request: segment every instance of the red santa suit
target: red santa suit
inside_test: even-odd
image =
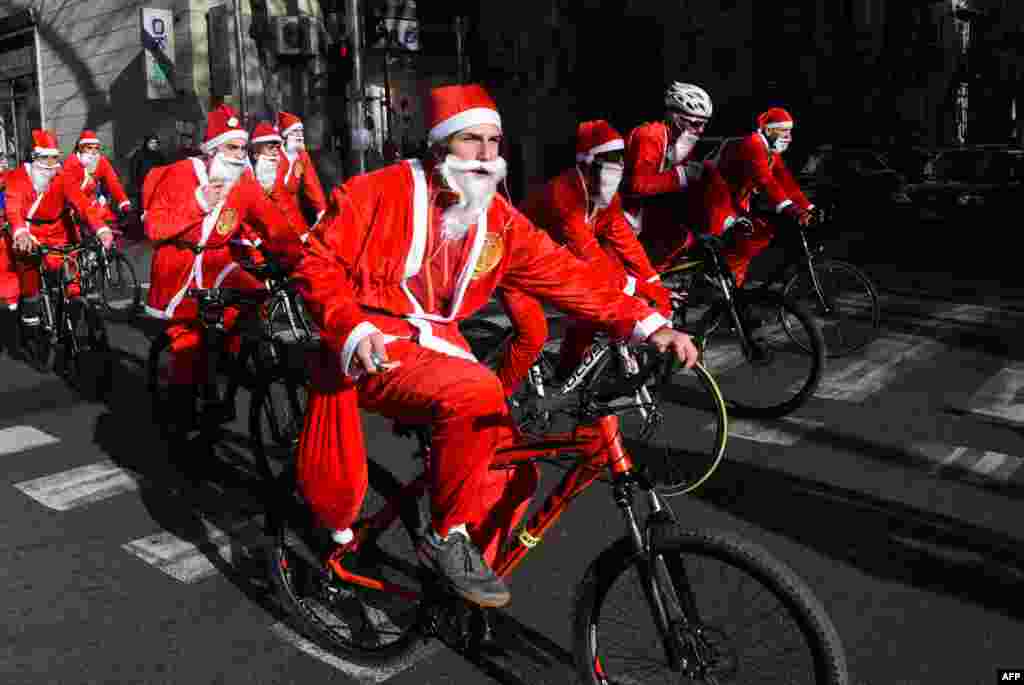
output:
[[[253,174],[265,196],[287,217],[289,226],[294,229],[298,238],[303,242],[308,238],[308,226],[305,219],[291,199],[284,185],[284,168],[286,161],[282,153],[278,159],[274,181],[269,188],[262,183],[256,175],[259,159],[253,159]],[[244,234],[234,239],[233,243],[242,247],[246,252],[246,258],[257,263],[262,261],[263,257],[259,249],[263,242],[258,231],[248,226],[244,226]],[[260,122],[253,131],[250,148],[261,143],[275,142],[279,143],[283,142],[276,127],[268,122]]]
[[[687,210],[687,189],[690,184],[686,172],[686,160],[670,160],[670,128],[665,122],[650,122],[635,128],[629,135],[626,142],[625,165],[622,194],[624,210],[652,261],[657,264],[661,255],[677,246],[681,238],[687,237],[689,231],[684,220]]]
[[[641,295],[656,302],[664,315],[670,315],[669,293],[660,284],[660,279],[622,211],[621,196],[616,192],[607,206],[599,207],[587,188],[582,169],[577,166],[567,170],[528,196],[519,209],[536,225],[547,231],[557,243],[567,246],[575,256],[589,263],[605,274],[611,284],[629,295]],[[514,391],[540,353],[547,338],[547,320],[536,315],[540,303],[532,302],[521,293],[504,290],[500,297],[517,332],[505,354],[498,374],[508,393]],[[606,121],[581,122],[577,134],[577,161],[591,163],[596,154],[625,148],[622,138]],[[598,329],[594,324],[579,321],[568,328],[561,348],[560,370],[569,372],[579,363]]]
[[[224,199],[213,207],[207,206],[202,190],[209,184],[206,160],[193,157],[174,163],[168,170],[147,208],[143,224],[147,237],[155,243],[151,269],[151,283],[146,308],[147,314],[173,322],[167,331],[172,340],[170,382],[174,384],[191,384],[198,381],[202,368],[200,337],[193,324],[198,314],[196,301],[186,296],[186,289],[217,287],[264,290],[266,285],[238,267],[235,248],[238,239],[252,240],[250,229],[258,231],[271,248],[287,252],[289,242],[297,243],[287,218],[266,196],[250,171],[246,169]],[[238,137],[247,138],[247,132],[239,128],[233,110],[223,105],[210,113],[206,147],[212,150],[227,139]],[[239,312],[232,309],[225,314],[225,323],[230,329]]]
[[[99,193],[101,183],[110,195],[114,204],[121,212],[132,205],[116,172],[106,156],[100,155],[95,171],[91,173],[84,167],[77,153],[69,156],[64,162],[63,171],[69,177],[67,181],[77,183],[84,194],[105,222],[114,224],[116,217],[108,203]],[[101,144],[94,131],[84,129],[76,145],[76,149],[83,144]]]
[[[78,184],[72,181],[62,170],[58,170],[43,193],[37,193],[33,185],[30,171],[31,163],[27,163],[7,174],[6,211],[13,239],[27,232],[36,242],[49,246],[59,247],[78,242],[80,238],[77,226],[70,210],[95,234],[110,230],[82,192]],[[19,261],[17,265],[22,299],[37,297],[41,285],[38,269],[29,262]],[[34,130],[34,152],[50,154],[59,152],[56,140],[49,132]],[[45,264],[48,270],[59,269],[63,261],[61,255],[46,255]],[[78,295],[76,283],[71,286],[68,296]]]
[[[784,162],[780,153],[772,151],[768,140],[760,129],[770,126],[792,126],[792,118],[783,110],[774,108],[758,117],[759,130],[747,136],[724,143],[714,162],[722,178],[729,188],[731,205],[743,213],[750,213],[753,195],[763,194],[769,206],[777,213],[797,214],[812,207]],[[726,258],[739,286],[744,282],[750,260],[768,246],[774,236],[775,226],[762,218],[754,218],[754,235],[747,237],[738,237],[735,248],[727,253]]]
[[[0,304],[6,304],[11,310],[17,307],[18,296],[20,291],[11,236],[9,231],[0,228]],[[0,171],[0,192],[4,192],[6,188],[6,179],[10,171],[6,170]],[[6,223],[6,208],[0,210],[0,224]]]
[[[645,339],[666,320],[634,297],[630,298],[535,227],[498,195],[460,242],[440,239],[439,174],[417,161],[406,161],[354,178],[333,193],[331,206],[296,273],[308,309],[322,331],[322,349],[311,369],[308,410],[297,456],[298,482],[307,501],[325,527],[347,529],[359,514],[367,483],[366,457],[357,405],[395,419],[429,423],[432,428],[432,517],[435,530],[442,535],[461,522],[490,563],[500,544],[525,509],[538,477],[534,467],[489,470],[497,446],[514,438],[499,378],[475,360],[457,325],[486,304],[499,285],[548,300],[574,315],[598,321],[620,335]],[[480,86],[452,86],[431,91],[431,139],[441,140],[463,128],[483,123],[501,124],[494,103]],[[351,364],[359,341],[378,330],[386,337],[388,356],[401,366],[363,379],[353,378]]]
[[[311,159],[307,151],[303,149],[296,154],[289,154],[286,145],[279,168],[279,173],[285,192],[284,199],[293,206],[289,211],[303,217],[301,199],[304,198],[309,207],[316,213],[316,221],[320,220],[327,207],[327,200]],[[289,134],[304,127],[299,118],[287,112],[279,112],[278,127],[281,137],[286,141]]]

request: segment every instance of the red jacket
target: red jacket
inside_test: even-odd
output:
[[[556,242],[568,246],[575,256],[601,269],[612,283],[632,294],[635,290],[635,279],[645,282],[658,281],[658,276],[625,216],[619,194],[614,195],[610,206],[594,210],[579,167],[572,167],[529,195],[519,208],[535,225],[547,231]]]
[[[649,237],[655,237],[659,240],[677,239],[687,233],[684,218],[687,193],[681,192],[689,187],[681,164],[671,165],[668,160],[669,128],[664,122],[650,122],[635,128],[627,137],[622,195],[624,208],[630,221],[645,243]]]
[[[666,321],[639,300],[627,296],[610,284],[606,275],[571,256],[498,194],[481,221],[470,230],[468,262],[459,274],[449,311],[427,312],[412,294],[407,281],[419,273],[424,260],[431,187],[437,182],[418,160],[409,160],[351,179],[332,193],[332,203],[295,274],[310,312],[322,332],[322,340],[335,361],[320,370],[322,381],[337,385],[337,371],[346,372],[359,340],[378,329],[386,335],[413,337],[419,344],[453,356],[474,360],[457,324],[488,303],[498,285],[515,289],[549,302],[570,314],[602,324],[623,338],[631,334],[643,340]]]
[[[268,199],[251,172],[247,170],[219,205],[207,209],[199,191],[207,182],[207,166],[201,158],[189,158],[175,163],[167,170],[145,213],[144,224],[147,237],[156,243],[153,255],[147,310],[150,315],[160,318],[193,319],[197,312],[194,302],[183,297],[187,287],[215,288],[238,265],[233,259],[232,242],[241,239],[254,239],[249,230],[255,230],[275,250],[295,258],[300,247],[286,215]],[[204,248],[198,255],[176,240]]]
[[[327,207],[327,200],[313,164],[307,151],[302,149],[293,162],[282,152],[278,170],[278,178],[285,191],[282,199],[293,205],[287,212],[302,216],[300,194],[304,197],[311,208],[316,212],[317,220],[322,217]]]
[[[72,154],[65,161],[63,167],[64,173],[69,176],[69,182],[74,182],[78,184],[83,193],[95,207],[103,208],[104,215],[108,210],[100,203],[99,192],[100,181],[112,198],[114,204],[120,211],[131,204],[113,166],[105,156],[100,156],[95,173],[89,174],[76,154]],[[109,221],[113,217],[112,213],[106,217]]]
[[[29,164],[25,164],[8,173],[6,192],[6,211],[13,237],[27,231],[35,240],[48,245],[65,245],[79,240],[78,230],[69,210],[73,209],[79,218],[95,233],[106,228],[103,219],[82,192],[79,186],[62,169],[55,175],[44,193],[40,197],[34,189],[29,171]]]
[[[729,186],[735,206],[749,212],[752,195],[764,194],[770,206],[777,212],[781,212],[790,204],[801,210],[809,208],[811,204],[801,191],[798,184],[786,166],[780,154],[770,151],[768,140],[759,132],[754,132],[745,137],[726,141],[720,149],[714,162],[724,180]]]

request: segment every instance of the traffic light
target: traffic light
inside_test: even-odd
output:
[[[330,89],[332,94],[344,96],[353,77],[354,60],[355,56],[351,44],[351,39],[345,35],[337,45],[336,43],[334,57],[331,61],[331,67],[330,71],[332,83]]]

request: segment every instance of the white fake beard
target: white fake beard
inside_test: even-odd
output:
[[[246,163],[245,159],[232,159],[226,158],[223,154],[218,152],[213,158],[209,171],[210,180],[223,179],[228,189],[237,182],[246,167]]]
[[[676,163],[684,161],[690,153],[695,145],[699,141],[699,136],[688,131],[684,131],[675,142],[675,159]]]
[[[443,227],[442,239],[460,239],[465,236],[468,230],[489,207],[497,191],[497,187],[506,176],[507,168],[505,160],[500,157],[490,162],[483,162],[475,160],[466,161],[449,154],[439,168],[442,177],[450,188],[459,194],[459,202],[445,210],[442,216]],[[476,173],[483,169],[487,174]]]
[[[84,168],[90,173],[95,173],[99,159],[99,153],[78,153],[78,157]]]
[[[620,186],[624,173],[624,165],[615,163],[601,163],[599,171],[599,185],[598,196],[595,201],[596,207],[601,208],[608,207],[611,203]]]
[[[51,168],[43,167],[35,163],[30,164],[30,174],[34,190],[40,194],[46,191],[60,167],[53,167]]]
[[[791,136],[776,137],[772,142],[772,150],[781,154],[787,150],[792,140]]]
[[[290,160],[294,160],[301,151],[305,149],[304,138],[294,135],[288,137],[285,150]]]
[[[257,158],[254,170],[258,181],[265,191],[270,191],[273,187],[276,180],[278,165],[278,159],[275,157],[268,157],[260,154]]]

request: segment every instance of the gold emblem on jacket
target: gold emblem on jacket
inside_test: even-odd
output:
[[[237,210],[233,208],[225,208],[222,209],[216,225],[216,230],[219,235],[227,235],[236,227]]]
[[[502,235],[497,233],[488,232],[474,270],[472,278],[474,280],[479,278],[491,272],[499,263],[503,255],[504,248]]]

